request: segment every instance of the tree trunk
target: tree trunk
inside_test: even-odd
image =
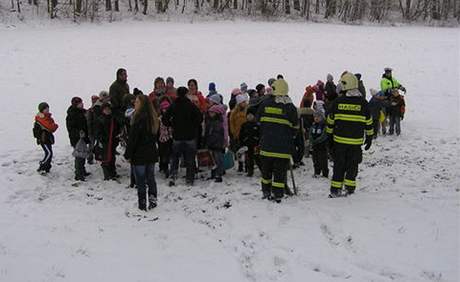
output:
[[[119,12],[119,0],[115,0],[114,3],[114,11]]]
[[[315,7],[315,14],[319,14],[320,6],[320,1],[318,0],[316,0]]]
[[[144,0],[143,3],[144,5],[143,10],[143,14],[146,15],[147,15],[148,7],[148,0]]]
[[[291,13],[290,8],[290,0],[285,0],[285,14],[289,15]]]
[[[140,2],[138,0],[134,0],[134,6],[135,4],[134,8],[134,12],[137,13],[139,10],[139,6],[138,2]]]
[[[82,0],[76,0],[75,5],[75,13],[77,17],[78,15],[78,18],[81,14],[82,4]]]
[[[22,13],[21,12],[20,0],[17,0],[17,9],[18,13]]]
[[[112,9],[112,5],[111,0],[106,0],[106,11],[111,11]]]
[[[300,5],[300,0],[294,0],[293,2],[294,10],[299,11],[301,10]]]
[[[233,9],[236,9],[234,10],[238,9],[238,0],[233,0]]]

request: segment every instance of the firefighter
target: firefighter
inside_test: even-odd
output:
[[[353,194],[356,188],[356,177],[358,173],[358,166],[362,159],[362,153],[361,146],[365,143],[365,150],[369,149],[372,143],[373,129],[373,121],[368,107],[368,103],[358,90],[358,79],[351,72],[347,72],[342,75],[340,82],[342,89],[342,95],[334,101],[331,107],[331,111],[327,118],[327,127],[326,131],[329,135],[329,142],[334,162],[333,171],[333,177],[331,182],[330,195],[329,197],[333,198]],[[345,187],[345,193],[342,193],[342,187]]]
[[[283,196],[287,193],[286,188],[287,171],[290,164],[294,145],[294,141],[298,127],[298,121],[297,110],[288,95],[288,85],[284,79],[280,78],[273,83],[273,94],[265,99],[261,104],[256,115],[257,119],[260,124],[260,160],[262,175],[261,185],[264,199],[274,200],[275,202],[280,203]]]

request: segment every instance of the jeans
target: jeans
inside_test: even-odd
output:
[[[224,170],[224,163],[223,165],[224,159],[224,154],[222,149],[218,149],[214,150],[212,148],[211,152],[214,159],[216,165],[215,172],[215,176],[218,177],[222,177]]]
[[[399,135],[400,135],[401,131],[400,125],[400,121],[401,117],[399,115],[395,115],[393,114],[391,115],[390,116],[390,124],[389,133],[392,134],[393,134],[395,129],[396,129],[396,134]]]
[[[154,168],[154,164],[150,164],[146,165],[132,165],[133,168],[138,195],[139,202],[144,201],[145,203],[146,195],[146,191],[149,196],[149,201],[153,200],[157,198],[157,185],[155,179]],[[148,191],[145,190],[148,185]]]
[[[184,155],[184,159],[186,167],[186,180],[193,183],[195,175],[195,158],[197,150],[196,144],[195,140],[182,141],[174,140],[173,143],[173,147],[171,159],[171,171],[170,175],[175,179],[177,178],[179,162],[180,157]]]

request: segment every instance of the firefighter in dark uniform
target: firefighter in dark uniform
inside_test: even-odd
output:
[[[362,159],[362,153],[361,146],[365,143],[365,150],[369,149],[372,143],[373,129],[373,123],[366,99],[361,94],[358,89],[358,79],[351,73],[347,72],[342,75],[340,82],[342,89],[342,93],[341,97],[337,98],[331,106],[331,110],[327,118],[327,127],[326,131],[329,135],[329,142],[334,162],[333,171],[333,177],[331,182],[330,195],[333,198],[353,194],[356,188],[356,177],[358,173],[358,166]],[[345,187],[345,193],[342,194],[342,187]]]
[[[291,161],[295,138],[298,127],[298,117],[297,110],[288,95],[288,85],[285,80],[281,78],[275,81],[272,86],[274,93],[263,101],[258,109],[257,115],[257,119],[260,124],[260,160],[262,176],[261,184],[264,199],[274,200],[275,202],[279,203],[286,192],[286,187],[287,171]]]

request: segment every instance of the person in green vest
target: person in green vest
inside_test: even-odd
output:
[[[392,76],[392,68],[386,67],[384,70],[380,84],[382,93],[391,95],[391,91],[394,89],[398,89],[404,91],[402,92],[406,92],[406,91],[405,87],[401,85],[399,81]]]

